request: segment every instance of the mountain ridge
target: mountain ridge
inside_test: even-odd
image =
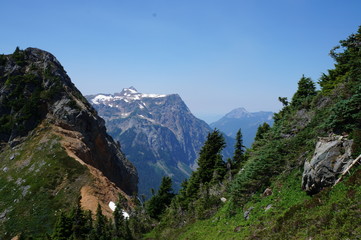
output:
[[[137,171],[120,150],[119,146],[106,132],[103,119],[99,117],[94,109],[86,100],[72,82],[59,62],[51,53],[35,48],[29,48],[22,50],[17,48],[13,54],[1,55],[0,68],[0,140],[1,144],[0,161],[1,174],[0,179],[0,235],[10,238],[21,232],[39,234],[49,232],[54,224],[57,214],[74,206],[79,198],[83,208],[95,213],[99,203],[105,215],[111,216],[112,212],[108,205],[110,200],[116,202],[121,194],[131,207],[131,194],[137,194]]]
[[[232,110],[217,121],[210,124],[211,128],[218,128],[228,136],[234,138],[238,130],[241,129],[245,146],[249,148],[253,142],[258,128],[261,125],[265,122],[272,126],[273,121],[272,117],[274,113],[272,112],[264,111],[252,112],[248,112],[245,108],[241,107]]]
[[[192,170],[196,169],[197,166],[196,161],[201,147],[211,129],[204,121],[197,118],[192,114],[187,106],[178,94],[148,94],[140,93],[133,87],[128,88],[124,88],[121,92],[112,94],[97,94],[85,96],[87,99],[105,120],[109,134],[121,143],[123,150],[127,156],[136,166],[140,173],[140,192],[149,196],[149,189],[158,187],[161,181],[161,176],[166,175],[171,176],[175,184],[175,190],[179,189],[181,182],[189,176]],[[150,174],[156,176],[154,182],[149,178]]]

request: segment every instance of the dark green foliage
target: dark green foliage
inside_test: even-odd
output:
[[[266,123],[264,123],[258,127],[257,132],[255,137],[255,141],[257,141],[265,138],[265,135],[271,128],[269,124],[265,122]]]
[[[298,83],[298,89],[294,95],[293,95],[291,104],[293,107],[302,108],[309,107],[310,104],[312,99],[316,94],[316,90],[315,83],[309,78],[302,76]]]
[[[51,235],[52,240],[68,240],[72,234],[72,226],[70,218],[66,216],[62,211],[55,225],[54,230],[52,236]]]
[[[129,224],[128,220],[124,218],[122,210],[123,207],[122,206],[123,204],[119,201],[116,206],[116,208],[113,214],[114,218],[114,237],[118,239],[123,239],[125,240],[132,239],[132,236],[129,228]]]
[[[0,141],[6,141],[10,140],[10,137],[23,136],[29,131],[36,127],[45,116],[48,106],[53,102],[60,98],[64,92],[63,85],[59,77],[52,74],[50,65],[43,73],[38,71],[34,65],[30,68],[34,70],[25,74],[19,74],[15,72],[5,78],[0,78],[0,86],[4,95],[0,103]],[[25,52],[18,49],[8,58],[13,58],[19,61],[25,57]],[[71,106],[78,107],[74,103],[70,101]],[[21,65],[23,70],[25,68]]]
[[[85,213],[82,209],[80,205],[80,198],[79,198],[77,206],[73,209],[70,215],[70,219],[72,224],[71,230],[73,239],[85,239],[87,234],[91,231],[92,223],[91,215]]]
[[[173,192],[172,185],[172,181],[170,177],[166,176],[162,178],[162,181],[159,189],[157,193],[146,203],[147,209],[148,214],[153,218],[158,219],[164,212],[169,205],[170,205],[171,201],[175,194]]]
[[[0,54],[0,66],[5,65],[6,61],[6,58],[4,54]]]
[[[199,168],[197,169],[198,181],[202,183],[207,183],[211,181],[216,170],[219,175],[224,176],[226,169],[225,163],[223,162],[221,152],[225,146],[225,141],[223,135],[216,128],[214,131],[208,134],[207,139],[204,145],[200,151],[200,155],[198,161]]]
[[[288,103],[287,97],[279,97],[278,100],[282,103],[284,107],[288,106],[289,102]]]
[[[340,41],[340,45],[331,50],[330,54],[336,62],[335,69],[328,70],[328,74],[324,74],[320,79],[319,83],[322,89],[323,93],[327,94],[332,90],[336,88],[340,83],[347,83],[353,85],[356,83],[360,83],[361,67],[361,26],[360,26],[357,33],[352,35],[345,40]]]
[[[356,158],[361,154],[361,130],[359,127],[358,129],[354,129],[351,136],[353,139],[352,151],[352,155],[355,159]]]
[[[16,64],[20,66],[24,66],[26,64],[25,59],[25,55],[24,51],[19,49],[19,47],[16,47],[16,48],[13,54],[12,53],[12,58],[14,59]]]
[[[11,91],[2,102],[3,109],[2,110],[3,114],[0,120],[2,124],[0,127],[0,132],[3,136],[3,140],[7,140],[11,133],[17,132],[19,135],[23,135],[27,132],[28,128],[31,128],[37,125],[41,117],[40,110],[44,103],[40,97],[41,90],[43,92],[42,80],[36,76],[31,74],[26,75],[10,76],[5,83],[5,84]]]
[[[239,170],[244,163],[245,159],[244,150],[245,146],[243,145],[243,141],[241,129],[239,129],[236,134],[236,142],[234,148],[234,155],[231,163],[232,167],[232,169],[237,170]]]
[[[354,128],[361,128],[361,84],[356,91],[354,95],[347,99],[340,101],[333,106],[331,110],[331,114],[328,120],[327,126],[337,133],[342,133],[343,131],[347,132],[351,132]]]
[[[90,239],[95,239],[104,240],[109,239],[111,238],[107,228],[108,228],[108,221],[104,215],[103,216],[102,211],[100,206],[98,203],[98,207],[96,213],[96,219],[94,223],[94,227],[90,235]]]

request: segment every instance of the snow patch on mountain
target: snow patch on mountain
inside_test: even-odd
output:
[[[110,93],[109,95],[101,94],[97,95],[93,98],[91,100],[92,103],[97,105],[100,104],[104,104],[112,107],[115,105],[107,104],[107,103],[121,100],[127,103],[144,99],[145,98],[163,98],[168,96],[169,95],[161,94],[146,94],[140,93],[133,87],[129,87],[131,88],[124,88],[120,93],[116,93],[112,95]],[[141,105],[140,108],[144,108],[144,103],[142,107]]]

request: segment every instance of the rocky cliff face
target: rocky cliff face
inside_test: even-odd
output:
[[[345,172],[353,161],[352,154],[351,150],[353,141],[343,137],[344,136],[334,136],[328,137],[320,138],[316,145],[315,151],[313,156],[310,161],[305,161],[304,166],[304,170],[302,180],[302,188],[307,192],[311,194],[319,193],[324,187],[328,187],[334,185],[340,175],[344,174]]]
[[[119,146],[106,132],[103,120],[75,87],[60,64],[52,54],[32,47],[23,51],[18,49],[11,55],[0,56],[0,130],[1,155],[0,167],[3,171],[0,183],[0,213],[5,230],[0,227],[0,232],[19,229],[10,224],[14,221],[20,221],[16,214],[23,205],[27,206],[27,202],[32,202],[34,208],[42,209],[42,215],[49,217],[49,224],[53,223],[54,211],[64,208],[68,208],[75,203],[78,196],[82,196],[82,203],[84,208],[95,211],[99,202],[106,213],[110,214],[110,210],[107,206],[109,201],[116,201],[118,194],[122,194],[126,197],[137,192],[137,172],[133,165],[126,159]],[[16,201],[11,204],[2,204],[7,202],[6,191],[12,187],[16,189],[28,189],[24,192],[14,191],[10,194]],[[29,212],[28,221],[38,223],[37,214]],[[41,206],[43,202],[53,198],[47,205]],[[38,198],[44,198],[41,202]]]
[[[150,194],[150,188],[158,188],[162,176],[166,175],[171,176],[176,187],[178,189],[182,181],[189,176],[191,171],[195,166],[198,153],[205,140],[207,135],[211,129],[205,122],[194,117],[179,95],[175,94],[165,95],[139,93],[134,87],[124,89],[120,93],[110,94],[102,94],[87,96],[88,100],[105,120],[107,129],[110,135],[120,142],[122,149],[138,169],[140,178],[140,193],[145,194]]]

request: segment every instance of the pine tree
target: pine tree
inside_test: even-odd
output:
[[[294,95],[293,94],[291,105],[295,107],[298,107],[307,100],[311,98],[317,94],[315,84],[311,79],[312,78],[307,78],[303,75],[301,79],[299,80],[298,85],[298,89]]]
[[[264,138],[264,134],[270,130],[271,128],[269,124],[265,122],[263,124],[258,127],[257,132],[255,137],[255,141],[259,140]]]
[[[205,143],[200,152],[200,155],[198,161],[199,168],[197,169],[198,173],[199,182],[203,183],[207,183],[211,181],[216,168],[219,173],[224,175],[226,172],[226,166],[222,159],[221,152],[225,146],[225,141],[223,135],[216,128],[213,132],[208,134],[207,139]]]
[[[125,239],[125,234],[126,236],[125,229],[125,220],[123,214],[122,208],[120,202],[118,202],[115,209],[113,214],[114,218],[114,224],[115,232],[115,236],[120,239]]]
[[[99,203],[97,208],[96,215],[96,219],[94,225],[94,227],[90,235],[90,239],[96,239],[101,240],[110,239],[108,229],[108,225],[106,217],[102,214],[102,212],[100,204]]]
[[[232,169],[234,169],[239,170],[244,161],[244,150],[245,146],[243,144],[243,139],[241,131],[241,129],[239,129],[236,134],[236,142],[234,148],[235,148],[234,153],[232,164]]]
[[[82,198],[79,198],[76,206],[73,210],[70,216],[70,219],[72,223],[72,234],[74,237],[74,239],[85,239],[86,234],[88,233],[89,229],[86,228],[86,218],[84,212],[81,207],[80,200]]]
[[[175,194],[173,192],[172,185],[172,181],[170,177],[166,176],[162,178],[162,181],[160,187],[158,191],[147,203],[147,211],[152,218],[159,219],[159,216],[165,211],[166,207],[170,206],[171,201]]]
[[[71,221],[62,211],[54,227],[53,233],[51,238],[54,240],[68,240],[70,237],[72,233],[72,226]]]

